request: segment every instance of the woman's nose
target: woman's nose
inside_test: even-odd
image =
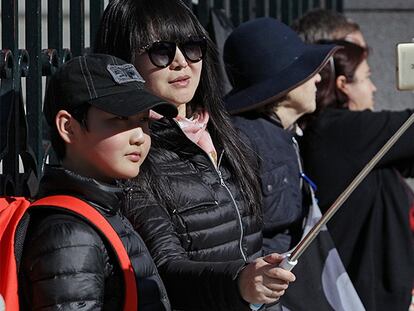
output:
[[[188,65],[188,63],[184,55],[177,45],[176,50],[176,52],[172,63],[171,64],[172,68],[175,69],[178,67],[180,68],[187,67]]]
[[[131,134],[130,141],[131,145],[140,145],[144,143],[145,141],[145,136],[142,128],[140,127],[138,127],[133,129]]]

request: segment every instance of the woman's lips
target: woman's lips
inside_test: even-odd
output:
[[[189,85],[190,81],[190,77],[188,76],[180,76],[173,80],[169,81],[169,85],[170,84],[177,87],[185,87]]]
[[[141,154],[138,152],[132,152],[134,153],[130,153],[125,156],[131,161],[134,162],[139,162],[141,158]]]

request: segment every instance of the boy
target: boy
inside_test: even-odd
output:
[[[144,82],[134,66],[112,56],[100,54],[94,54],[75,58],[64,64],[50,80],[46,92],[44,107],[46,119],[51,128],[51,141],[62,166],[47,166],[40,185],[39,198],[59,194],[75,196],[89,203],[109,221],[119,235],[127,251],[134,269],[137,285],[139,310],[171,310],[165,289],[149,253],[140,237],[121,213],[121,207],[129,202],[128,191],[118,186],[118,181],[136,177],[150,147],[148,124],[149,108],[173,118],[177,113],[176,108],[144,90]],[[124,296],[123,275],[111,246],[89,223],[75,215],[47,208],[37,208],[32,211],[20,268],[20,297],[22,309],[107,310],[119,310],[123,308]]]

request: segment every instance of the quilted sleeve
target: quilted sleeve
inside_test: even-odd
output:
[[[71,215],[55,214],[31,223],[26,240],[22,259],[21,272],[25,281],[19,282],[21,291],[23,290],[28,309],[39,310],[99,310],[103,308],[105,282],[105,278],[110,274],[112,269],[104,243],[98,234],[85,222]]]

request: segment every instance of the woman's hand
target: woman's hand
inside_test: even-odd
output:
[[[267,304],[275,302],[282,296],[287,288],[289,283],[295,280],[294,274],[290,272],[278,267],[278,264],[283,260],[283,256],[277,253],[273,253],[264,257],[259,258],[250,263],[241,271],[238,279],[238,283],[241,296],[246,302],[257,304]]]

